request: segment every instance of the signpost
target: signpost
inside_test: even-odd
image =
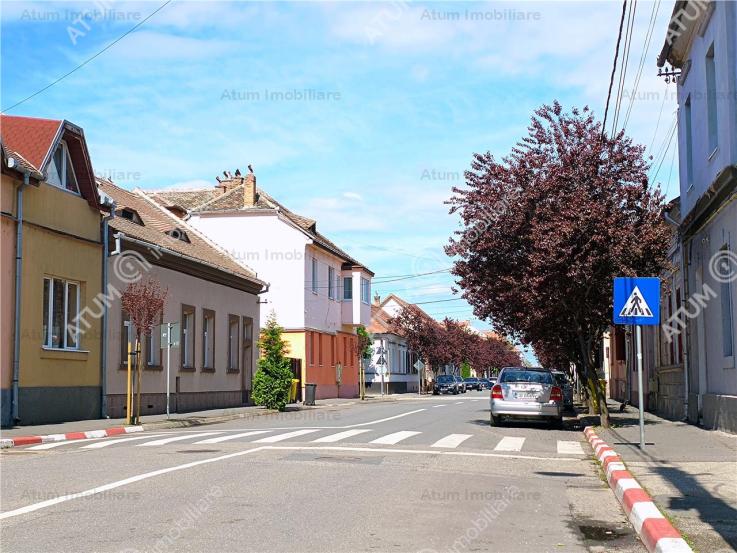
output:
[[[421,395],[422,391],[422,375],[425,365],[422,360],[418,359],[413,366],[417,370],[418,374],[418,395]]]
[[[172,347],[179,347],[180,327],[180,322],[170,322],[159,325],[160,333],[160,346],[163,350],[165,346],[167,351],[166,356],[166,409],[167,419],[170,415],[170,351]]]
[[[382,397],[384,394],[384,378],[386,371],[386,364],[387,364],[385,356],[386,350],[383,346],[383,339],[380,346],[377,349],[377,353],[379,357],[376,363],[378,371],[381,376],[380,388]]]
[[[640,437],[640,449],[644,450],[645,445],[644,428],[643,372],[642,333],[641,326],[646,325],[660,325],[660,279],[655,277],[616,277],[614,281],[614,323],[624,325],[635,325],[636,331],[636,352],[638,379],[638,394]]]

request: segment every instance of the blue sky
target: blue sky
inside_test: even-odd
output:
[[[195,2],[175,0],[114,46],[58,84],[9,112],[13,114],[67,119],[84,128],[96,173],[110,175],[123,186],[151,189],[211,186],[220,172],[253,164],[260,186],[294,210],[317,220],[319,228],[382,277],[437,271],[451,267],[441,248],[458,224],[444,205],[452,186],[459,185],[473,153],[488,150],[503,156],[524,132],[533,108],[557,98],[565,107],[589,105],[602,116],[621,7],[620,1],[479,3],[374,2],[365,3]],[[2,106],[3,110],[52,82],[118,38],[163,3],[100,0],[106,15],[77,23],[72,12],[97,7],[86,2],[4,2],[2,9]],[[623,105],[634,99],[626,132],[657,154],[666,141],[676,108],[674,87],[656,76],[655,59],[663,43],[673,1],[658,3],[656,24],[636,95],[632,89],[654,3],[638,2]],[[449,274],[438,274],[374,286],[381,295],[394,291],[412,302],[451,299]],[[677,166],[673,167],[675,143],[664,157],[658,179],[671,197],[677,195]],[[423,305],[430,314],[468,319],[472,311],[462,300]]]

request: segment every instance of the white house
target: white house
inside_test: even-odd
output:
[[[358,353],[356,349],[356,329],[359,325],[368,326],[370,322],[370,289],[373,273],[318,231],[316,221],[292,212],[256,185],[256,176],[250,172],[244,175],[237,171],[233,174],[227,172],[214,188],[191,191],[172,191],[151,193],[150,197],[171,211],[187,219],[188,223],[203,233],[237,259],[255,270],[259,278],[269,283],[269,291],[262,295],[262,322],[274,311],[289,343],[295,376],[300,379],[303,390],[306,383],[317,383],[317,398],[353,397],[358,395]]]
[[[667,63],[681,73],[677,80],[680,189],[680,234],[686,278],[680,317],[683,321],[687,355],[685,359],[688,375],[685,388],[686,412],[691,422],[702,422],[706,427],[737,431],[737,322],[734,317],[737,310],[737,128],[737,3],[728,1],[682,1],[676,3],[658,63],[662,67]]]

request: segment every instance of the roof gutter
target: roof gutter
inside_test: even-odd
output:
[[[100,368],[101,390],[101,418],[108,418],[107,407],[107,343],[107,333],[109,314],[108,301],[103,301],[103,314],[101,322],[101,345]],[[104,217],[102,222],[103,244],[102,271],[102,290],[104,294],[107,292],[108,284],[108,265],[107,260],[110,255],[109,248],[109,221],[115,217],[116,204],[114,200],[110,199],[103,202],[103,206],[110,207],[110,214]]]

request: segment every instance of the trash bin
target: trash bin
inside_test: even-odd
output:
[[[296,402],[297,399],[299,379],[292,379],[291,382],[290,393],[289,398],[289,402],[292,403]]]
[[[305,383],[305,396],[304,405],[309,405],[314,406],[315,404],[316,384],[312,383]]]

